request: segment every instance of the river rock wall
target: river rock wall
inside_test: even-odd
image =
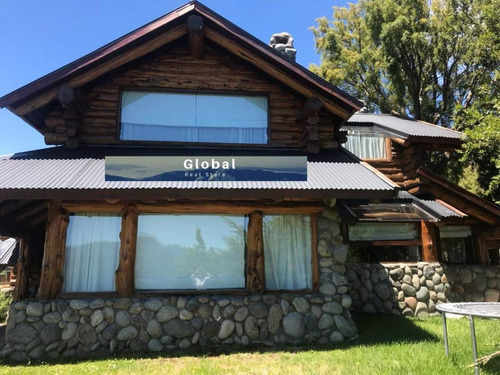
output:
[[[448,302],[498,302],[500,298],[500,266],[462,265],[449,265],[441,263],[393,264],[378,264],[346,262],[349,293],[352,299],[352,305],[354,310],[372,313],[389,313],[420,317],[438,314],[435,308],[438,304]]]

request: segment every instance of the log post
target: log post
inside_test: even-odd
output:
[[[439,261],[438,244],[437,233],[436,229],[435,224],[429,222],[421,221],[421,234],[423,253],[423,262],[435,262]]]
[[[28,297],[28,293],[30,273],[30,261],[29,257],[30,247],[30,237],[24,237],[19,240],[19,252],[18,261],[16,267],[17,271],[16,276],[16,283],[13,294],[13,301],[16,302],[20,301]]]
[[[133,293],[135,289],[135,272],[136,245],[137,241],[138,215],[138,210],[136,205],[125,205],[122,210],[122,225],[120,235],[121,244],[120,246],[119,263],[118,268],[116,271],[116,291],[119,296],[127,296]]]
[[[48,207],[48,212],[46,230],[46,235],[40,282],[37,299],[52,299],[57,297],[61,291],[63,282],[65,251],[67,228],[69,221],[69,215],[67,211],[62,208],[61,201],[50,201]]]
[[[263,248],[262,228],[263,230],[262,217],[262,212],[256,211],[250,214],[247,237],[247,287],[248,291],[255,294],[259,294],[264,292],[265,286],[264,257]]]
[[[198,15],[190,15],[187,20],[188,33],[189,39],[189,44],[191,55],[195,58],[201,58],[203,53],[204,41],[204,32],[205,30],[203,17]]]
[[[322,103],[320,99],[316,97],[312,97],[307,99],[305,103],[302,117],[305,121],[303,132],[303,138],[304,150],[309,153],[318,153],[320,149],[319,127],[317,125],[319,121],[318,113],[322,107]]]

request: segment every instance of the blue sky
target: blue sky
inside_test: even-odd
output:
[[[79,1],[57,0],[46,1],[25,0],[21,1],[0,1],[0,97],[50,72],[155,19],[185,3],[185,0],[123,0],[103,1],[93,0]],[[315,24],[315,19],[322,16],[331,18],[333,5],[346,5],[346,1],[332,0],[255,0],[251,1],[231,0],[205,0],[201,2],[266,43],[274,32],[288,31],[293,35],[298,52],[296,61],[307,67],[311,63],[319,63],[319,58],[315,52],[313,35],[309,28]],[[43,136],[6,109],[1,109],[0,114],[0,155],[45,147]]]

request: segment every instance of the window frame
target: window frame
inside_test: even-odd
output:
[[[392,139],[386,134],[377,132],[373,132],[373,134],[379,134],[384,136],[386,152],[388,156],[387,158],[360,158],[360,160],[368,162],[391,162],[393,161],[392,148]],[[350,152],[354,154],[355,155],[352,151],[348,150]],[[347,134],[347,137],[349,137],[349,134]]]
[[[276,290],[270,291],[265,288],[265,276],[263,280],[263,291],[252,290],[247,282],[249,275],[248,263],[251,258],[257,256],[255,249],[250,249],[248,245],[248,237],[250,233],[250,219],[247,229],[247,242],[245,252],[245,287],[236,289],[221,289],[199,290],[174,289],[141,291],[134,288],[134,292],[125,296],[136,298],[176,295],[210,295],[214,294],[233,295],[276,294],[284,292],[290,292],[296,294],[310,294],[319,290],[319,262],[317,250],[317,219],[323,208],[322,204],[283,204],[277,205],[240,202],[192,202],[188,203],[168,202],[163,204],[157,203],[151,204],[142,202],[131,204],[136,207],[137,216],[135,220],[136,224],[135,241],[137,240],[137,228],[138,218],[141,213],[163,214],[219,214],[244,215],[261,214],[261,220],[263,215],[310,215],[311,233],[311,263],[312,289],[294,290]],[[124,240],[125,207],[130,206],[126,201],[118,204],[108,203],[95,203],[63,202],[62,206],[70,214],[85,212],[98,213],[121,213],[122,219],[120,238],[120,254],[118,269],[122,268]],[[113,298],[121,296],[118,283],[115,276],[116,292],[60,292],[58,298],[85,298],[100,297]],[[263,245],[263,230],[261,221],[260,232],[255,242]],[[135,280],[135,270],[132,269],[131,277]],[[135,248],[133,256],[135,262]],[[264,254],[262,251],[262,263]],[[261,271],[265,272],[265,268]]]
[[[271,119],[272,113],[271,106],[270,93],[263,91],[248,91],[226,90],[206,90],[162,88],[148,86],[142,87],[124,86],[119,88],[118,93],[118,102],[116,120],[115,142],[126,145],[168,145],[177,146],[181,145],[185,147],[196,146],[239,147],[272,147],[271,140]],[[228,96],[259,96],[267,98],[267,143],[224,143],[202,142],[161,141],[129,140],[125,140],[121,139],[121,133],[122,97],[124,91],[133,91],[159,93],[184,94],[192,94]]]
[[[380,224],[382,225],[386,223],[399,223],[403,224],[410,223],[415,223],[417,230],[417,234],[415,239],[411,240],[351,240],[349,233],[349,225],[345,225],[345,231],[348,243],[358,247],[362,248],[370,246],[379,247],[388,247],[411,246],[417,246],[421,249],[418,251],[422,253],[422,262],[423,260],[423,250],[422,231],[420,221],[385,221],[383,222],[356,222],[356,224]],[[386,264],[397,263],[410,264],[414,264],[418,262],[414,261],[402,261],[393,260],[387,261],[380,262]]]

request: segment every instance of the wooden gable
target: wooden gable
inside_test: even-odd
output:
[[[342,122],[341,118],[328,112],[323,108],[312,118],[305,113],[306,98],[287,87],[253,66],[212,43],[205,44],[202,58],[194,57],[189,48],[187,38],[183,38],[175,48],[158,51],[121,71],[105,81],[82,88],[82,95],[81,122],[77,129],[73,129],[74,121],[70,119],[72,112],[59,104],[46,115],[45,122],[45,139],[48,144],[63,144],[76,134],[84,144],[132,144],[145,142],[123,141],[119,140],[120,112],[120,96],[122,90],[146,90],[172,92],[212,92],[235,94],[258,93],[269,97],[269,146],[301,148],[305,146],[305,130],[308,125],[317,127],[317,141],[321,148],[332,149],[337,147],[343,135],[337,130]]]

